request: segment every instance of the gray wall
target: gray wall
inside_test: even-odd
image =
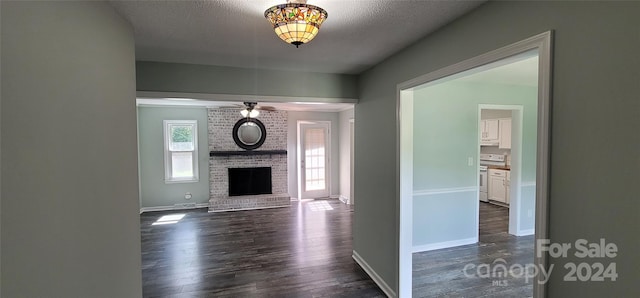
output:
[[[297,177],[298,173],[297,160],[297,144],[298,140],[297,131],[297,122],[302,120],[319,121],[331,121],[330,132],[331,151],[330,154],[330,169],[331,181],[330,196],[338,196],[340,189],[339,183],[340,179],[339,162],[339,150],[338,113],[328,112],[302,112],[288,111],[288,118],[287,153],[288,159],[288,178],[289,195],[293,198],[299,198],[298,193],[298,184]]]
[[[563,274],[552,274],[548,287],[550,297],[599,297],[604,296],[635,297],[640,296],[637,280],[640,275],[640,256],[636,251],[640,244],[637,229],[640,224],[640,206],[636,186],[640,180],[640,135],[636,132],[640,124],[640,72],[640,34],[640,2],[505,2],[488,3],[395,55],[361,75],[359,82],[359,102],[356,106],[356,173],[355,196],[368,198],[359,201],[354,218],[354,248],[393,289],[397,289],[398,261],[398,233],[396,171],[396,84],[549,30],[555,30],[554,51],[550,186],[550,237],[553,242],[574,242],[578,237],[596,241],[600,238],[616,243],[620,251],[616,259],[619,278],[615,283],[562,282]],[[568,261],[581,262],[574,258],[550,260],[559,269]],[[376,148],[362,151],[357,148]]]
[[[207,203],[209,199],[209,163],[207,109],[203,107],[160,107],[140,106],[138,110],[138,114],[140,173],[141,207],[171,207],[175,204],[188,203],[194,203],[198,204]],[[198,128],[198,159],[199,181],[192,183],[172,183],[168,184],[164,182],[164,141],[163,120],[197,120]],[[184,198],[186,192],[190,192],[193,197],[188,200]]]
[[[2,154],[1,153],[2,144],[1,139],[1,127],[2,119],[1,115],[2,97],[3,97],[2,88],[3,83],[0,83],[0,169],[2,164],[1,159]],[[2,264],[1,258],[2,254],[2,241],[1,232],[0,233],[0,298],[2,295],[2,268],[1,264]],[[3,231],[1,227],[2,219],[2,210],[1,208],[2,204],[2,194],[1,187],[2,183],[1,174],[2,171],[0,170],[0,231]],[[2,55],[2,40],[0,37],[0,58]],[[0,36],[2,36],[2,24],[0,21]],[[0,1],[0,16],[1,18],[2,5]],[[2,72],[0,66],[0,74]],[[2,64],[0,60],[0,65]],[[1,79],[1,74],[0,77]]]
[[[265,70],[173,63],[138,61],[136,65],[137,75],[137,91],[155,91],[224,94],[272,96],[289,96],[300,97],[297,101],[305,101],[304,97],[337,98],[329,101],[340,102],[339,98],[357,98],[356,76],[352,75],[284,71],[278,70]]]
[[[351,199],[351,155],[350,157],[351,143],[350,120],[354,118],[354,109],[348,109],[350,110],[343,111],[339,113],[339,140],[340,144],[339,148],[340,166],[340,178],[339,182],[340,188],[339,195],[345,198]]]
[[[2,217],[2,297],[141,297],[141,263],[138,206],[134,44],[132,28],[106,3],[100,2],[2,2],[2,82]]]

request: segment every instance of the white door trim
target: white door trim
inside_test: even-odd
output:
[[[548,239],[548,192],[550,129],[551,74],[552,58],[552,31],[548,31],[535,36],[458,63],[398,84],[397,89],[397,132],[398,138],[396,151],[397,179],[397,219],[398,267],[397,284],[399,297],[411,297],[412,293],[412,199],[413,162],[412,125],[413,88],[428,83],[522,53],[533,50],[537,50],[539,55],[538,96],[538,130],[536,172],[536,202],[535,239]],[[542,281],[542,276],[538,275],[534,285],[533,297],[546,297],[546,284],[537,281]],[[546,254],[539,254],[535,250],[534,261],[537,266],[548,267]]]

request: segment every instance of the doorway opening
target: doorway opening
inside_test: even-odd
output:
[[[298,121],[298,158],[297,162],[299,170],[298,173],[298,192],[301,199],[328,198],[330,193],[330,163],[329,163],[331,147],[329,135],[330,135],[330,122],[324,121]]]
[[[533,88],[535,101],[532,106],[508,100],[507,104],[524,105],[523,111],[534,110],[534,158],[529,166],[534,170],[532,175],[521,168],[527,168],[526,163],[518,168],[524,175],[512,173],[511,180],[519,182],[526,178],[534,182],[526,191],[532,191],[531,210],[523,209],[524,203],[512,201],[514,205],[509,212],[514,215],[515,210],[520,210],[518,216],[509,216],[509,222],[518,219],[524,210],[532,215],[531,232],[535,231],[535,239],[547,239],[547,183],[548,163],[551,44],[551,31],[414,79],[398,85],[399,137],[398,147],[399,229],[398,296],[411,297],[413,290],[412,284],[413,266],[412,253],[418,248],[434,249],[469,244],[478,242],[479,212],[479,187],[478,170],[479,148],[476,142],[480,139],[479,117],[481,104],[506,104],[488,100],[455,105],[451,99],[454,89],[442,90],[443,82],[468,76],[471,70],[476,73],[518,61],[533,53],[538,57],[537,87]],[[534,297],[544,297],[544,284],[532,280]],[[538,256],[532,252],[533,263],[541,268],[546,266],[545,255]],[[521,196],[525,191],[522,184],[509,190],[510,195],[516,192],[516,201],[522,201]],[[450,115],[470,114],[460,122],[452,122]],[[512,156],[511,164],[521,162],[523,158]],[[457,85],[455,91],[471,91],[463,86]],[[515,230],[523,230],[528,227],[522,225]],[[416,226],[420,227],[420,233],[416,234]],[[432,93],[430,97],[425,97],[425,92]],[[465,146],[471,141],[476,146]],[[427,214],[422,214],[419,210],[426,210]],[[424,98],[437,98],[430,101]],[[520,208],[513,208],[520,203]]]
[[[479,144],[478,148],[479,182],[479,202],[488,203],[507,208],[507,232],[512,235],[523,236],[534,234],[535,220],[535,157],[537,131],[535,127],[536,111],[532,107],[535,103],[537,92],[531,88],[537,88],[537,79],[532,86],[506,86],[513,90],[521,89],[521,93],[516,93],[521,99],[529,97],[531,101],[525,111],[525,105],[510,105],[480,104],[478,108]],[[529,72],[537,74],[537,55],[520,62],[520,67],[529,67]],[[536,62],[535,66],[528,61]]]
[[[349,200],[349,204],[355,205],[354,185],[355,177],[354,175],[355,171],[355,162],[354,164],[355,157],[355,121],[353,118],[349,120],[349,151],[350,149],[349,156],[349,192],[350,196]]]

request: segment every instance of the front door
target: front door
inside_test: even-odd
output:
[[[329,173],[328,169],[329,165],[329,153],[330,149],[329,142],[329,128],[330,126],[328,122],[299,122],[299,129],[299,187],[301,199],[326,198],[329,196]]]

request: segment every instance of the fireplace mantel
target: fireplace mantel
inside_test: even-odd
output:
[[[210,151],[210,157],[219,156],[244,156],[265,155],[286,155],[288,151],[284,150],[258,150],[256,151],[248,150],[246,151]]]

